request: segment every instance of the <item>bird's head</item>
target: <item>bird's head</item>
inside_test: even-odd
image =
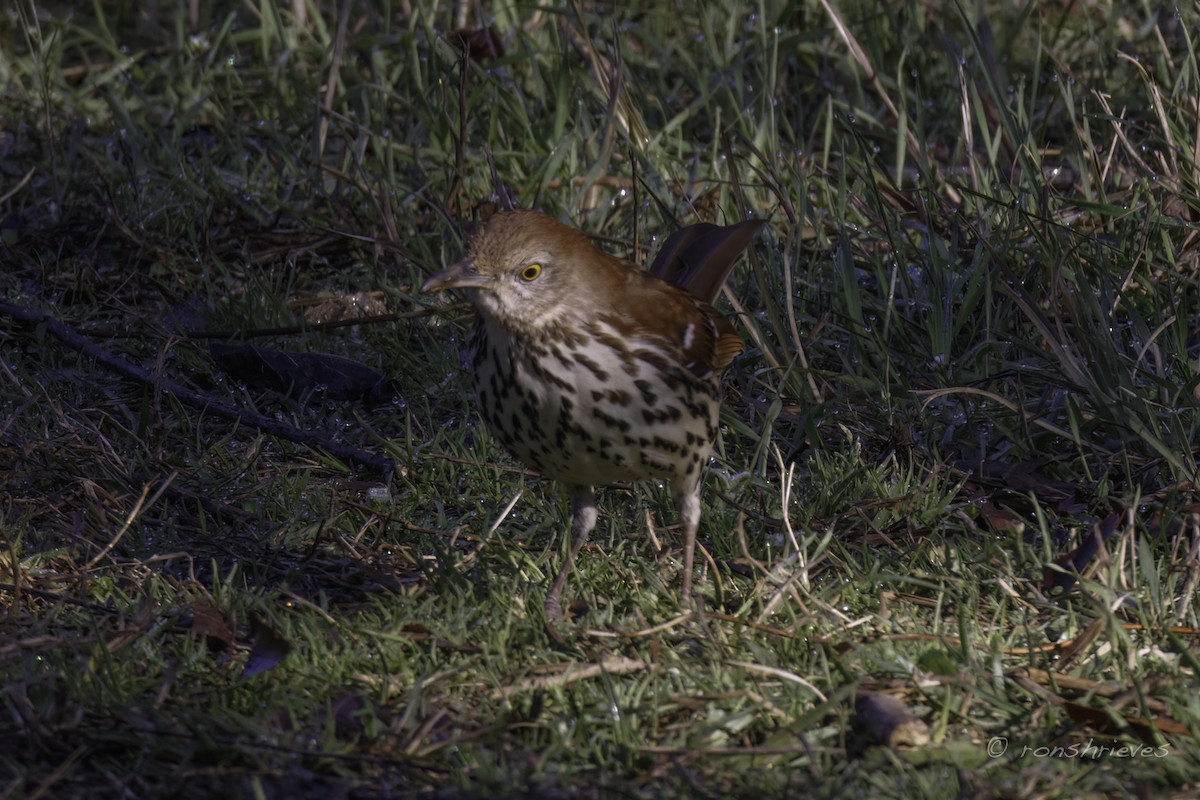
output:
[[[468,298],[479,312],[510,328],[533,331],[559,323],[565,315],[580,315],[599,298],[612,259],[596,250],[583,234],[545,215],[530,211],[513,211],[494,215],[470,239],[465,258],[429,278],[422,287],[422,292],[437,292],[455,288],[466,290]]]

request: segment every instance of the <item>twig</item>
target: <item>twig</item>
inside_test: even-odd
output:
[[[270,417],[223,403],[208,395],[188,388],[168,378],[156,375],[104,349],[68,325],[45,313],[6,302],[0,302],[0,312],[14,319],[39,324],[69,347],[85,354],[118,373],[166,391],[183,402],[201,408],[207,413],[256,428],[268,434],[307,446],[324,450],[337,458],[361,464],[383,475],[390,474],[395,465],[394,460],[300,430]]]
[[[500,699],[531,691],[544,691],[563,687],[579,681],[592,679],[604,674],[613,675],[622,675],[644,670],[657,668],[656,664],[613,654],[604,654],[597,663],[574,663],[555,665],[558,671],[550,675],[540,675],[527,678],[515,684],[495,689],[491,695],[493,699]]]
[[[82,571],[87,572],[96,566],[120,541],[138,516],[145,505],[150,491],[150,483],[143,486],[142,493],[131,512],[130,512],[121,528],[111,541],[94,557],[85,565]],[[155,501],[178,473],[174,471],[167,479],[166,483],[155,495]]]

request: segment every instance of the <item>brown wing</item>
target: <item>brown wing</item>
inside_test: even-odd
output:
[[[712,315],[717,333],[712,362],[714,370],[719,374],[731,363],[733,359],[743,352],[745,348],[742,340],[729,320],[714,309],[709,306],[708,311]]]
[[[743,344],[732,323],[710,305],[679,288],[639,271],[642,279],[640,289],[631,296],[625,308],[624,322],[631,327],[629,333],[641,338],[662,340],[664,345],[679,352],[678,358],[687,369],[698,376],[719,375],[743,349]]]

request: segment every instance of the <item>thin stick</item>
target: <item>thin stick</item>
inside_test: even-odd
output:
[[[65,344],[117,372],[146,384],[166,391],[181,401],[200,408],[208,413],[259,429],[267,434],[323,450],[340,459],[361,464],[383,475],[389,475],[395,467],[395,460],[300,430],[270,417],[223,403],[208,395],[188,388],[174,381],[143,369],[99,346],[70,326],[45,313],[10,303],[0,302],[0,313],[16,319],[39,324]]]

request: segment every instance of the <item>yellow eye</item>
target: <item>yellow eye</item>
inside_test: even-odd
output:
[[[519,273],[520,279],[525,282],[531,282],[537,279],[540,275],[542,271],[542,265],[535,263],[525,266]]]

